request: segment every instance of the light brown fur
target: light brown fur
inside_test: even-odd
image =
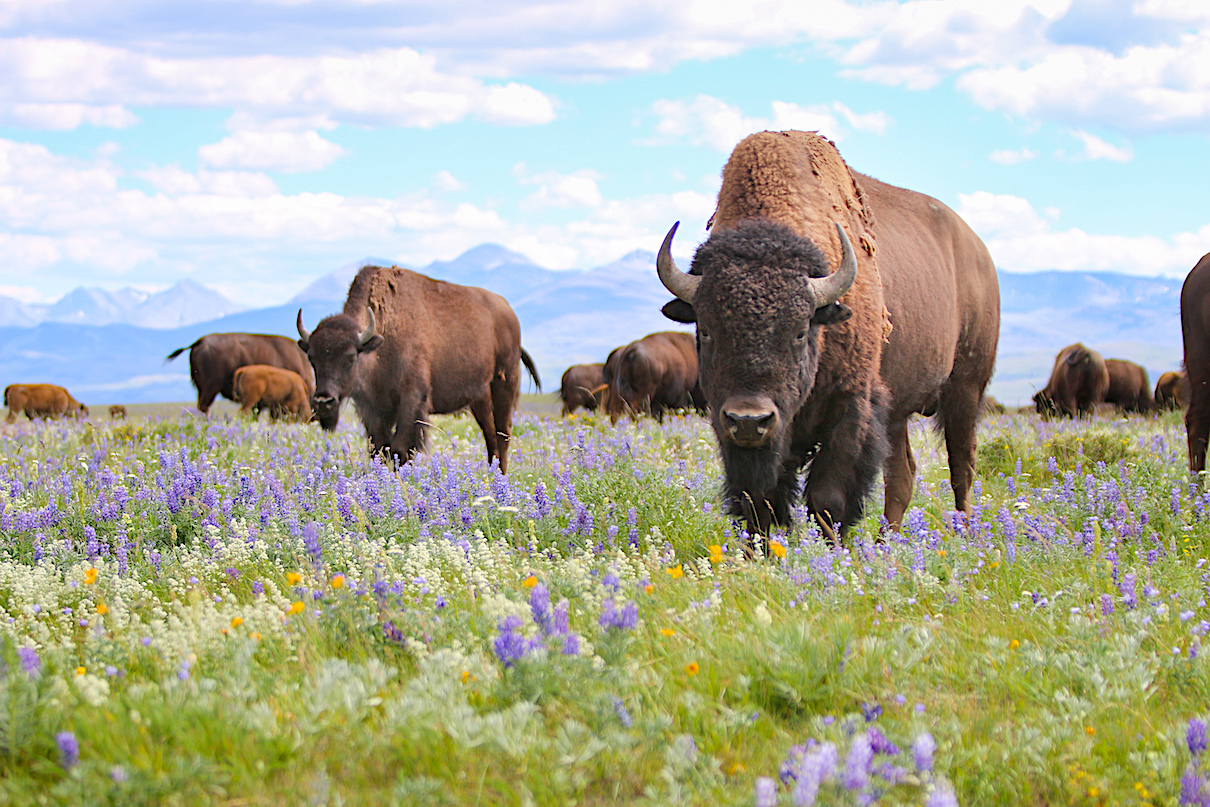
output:
[[[10,410],[5,421],[10,424],[14,423],[18,412],[23,412],[31,420],[37,417],[88,416],[88,408],[75,400],[65,388],[50,384],[13,384],[5,388],[4,401]]]
[[[261,409],[268,408],[271,422],[285,417],[305,423],[311,419],[311,409],[306,384],[298,373],[269,365],[247,365],[236,369],[233,379],[233,390],[236,400],[241,402],[240,414],[258,416]]]

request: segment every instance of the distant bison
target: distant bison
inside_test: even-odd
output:
[[[1047,385],[1034,396],[1037,412],[1045,416],[1083,417],[1091,415],[1097,404],[1104,401],[1110,382],[1109,372],[1102,355],[1078,342],[1063,348],[1057,356]]]
[[[700,411],[705,411],[705,400],[698,378],[698,363],[693,335],[681,332],[667,331],[650,334],[612,351],[606,363],[604,373],[608,386],[604,407],[613,421],[624,415],[650,414],[659,419],[669,410],[694,408]]]
[[[258,416],[262,409],[268,409],[271,421],[286,417],[305,423],[311,419],[310,395],[302,378],[295,372],[268,365],[247,365],[236,369],[233,379],[233,392],[237,401],[241,402],[240,415],[254,413]]]
[[[338,424],[340,403],[350,397],[370,439],[372,452],[388,451],[399,460],[407,460],[424,446],[429,416],[469,408],[483,432],[488,460],[498,458],[501,471],[507,470],[512,415],[519,393],[522,361],[540,390],[540,381],[531,357],[521,348],[519,321],[504,298],[487,290],[444,282],[401,268],[365,267],[354,278],[342,313],[323,318],[312,332],[303,326],[301,309],[298,315],[299,346],[308,356],[316,372],[315,414],[322,427],[331,431]]]
[[[993,415],[1002,415],[1007,413],[1006,407],[995,398],[989,395],[985,395],[982,400],[980,406],[980,416]]]
[[[982,241],[958,215],[936,199],[851,171],[830,141],[811,133],[788,131],[755,133],[738,144],[725,166],[709,239],[698,248],[689,274],[677,269],[671,255],[672,229],[660,249],[656,267],[665,286],[678,298],[663,308],[676,321],[696,321],[700,377],[721,451],[729,509],[762,534],[774,524],[786,524],[806,468],[805,503],[828,537],[858,522],[879,470],[886,480],[885,516],[897,530],[912,496],[915,468],[906,427],[912,413],[936,414],[945,435],[956,508],[970,513],[978,410],[994,365],[999,331],[999,292],[995,266]]]
[[[111,420],[126,419],[127,415],[126,409],[124,405],[111,405],[108,410]]]
[[[260,364],[273,366],[299,373],[306,386],[308,397],[315,392],[312,369],[305,354],[300,351],[295,341],[284,336],[240,333],[216,333],[201,337],[189,346],[177,349],[168,355],[166,360],[170,362],[186,350],[190,350],[190,363],[191,377],[198,394],[197,407],[205,415],[219,393],[229,400],[236,400],[232,386],[235,371],[242,366]]]
[[[1186,277],[1181,294],[1181,318],[1184,352],[1184,366],[1189,384],[1189,404],[1185,415],[1190,469],[1194,473],[1204,471],[1207,443],[1210,438],[1210,252],[1201,258]]]
[[[1104,398],[1106,402],[1115,405],[1121,412],[1148,413],[1154,408],[1149,380],[1146,370],[1136,363],[1120,359],[1106,359],[1105,363],[1109,376],[1109,385]]]
[[[1183,371],[1174,372],[1170,371],[1161,374],[1157,382],[1154,393],[1154,400],[1157,408],[1166,409],[1184,410],[1189,404],[1190,393],[1188,378]]]
[[[5,422],[11,424],[15,422],[18,412],[22,412],[31,420],[37,417],[45,418],[65,416],[80,417],[88,417],[89,411],[86,406],[73,398],[65,388],[50,384],[12,384],[4,389],[4,402],[9,411]]]
[[[598,409],[605,386],[603,363],[573,365],[568,368],[562,376],[559,395],[562,402],[562,415],[566,417],[580,407],[590,411]]]

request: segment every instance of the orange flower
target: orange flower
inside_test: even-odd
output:
[[[778,558],[784,558],[786,555],[786,549],[784,545],[775,541],[770,543],[769,547],[772,554]]]
[[[644,587],[645,593],[649,594],[653,593],[654,589],[654,585],[651,583],[647,583]]]
[[[709,559],[711,563],[720,563],[723,559],[723,554],[721,545],[711,545],[708,547],[709,551]]]
[[[288,610],[288,614],[299,614],[303,612],[305,608],[305,604],[301,601],[297,601],[292,604]]]
[[[84,582],[89,585],[93,584],[97,581],[98,571],[95,567],[85,571],[84,576]]]
[[[104,615],[108,613],[109,609],[106,604],[102,602],[97,604],[96,608],[96,612],[100,615]]]
[[[288,572],[286,575],[286,579],[288,583],[292,585],[296,585],[301,582],[302,577],[300,573],[296,572]]]
[[[238,627],[243,624],[244,620],[241,616],[235,616],[231,621],[231,627],[234,628]]]
[[[86,668],[83,666],[78,666],[76,669],[76,674],[80,676],[84,675],[86,672]]]
[[[253,640],[258,641],[262,638],[259,632],[250,632],[250,636]]]
[[[1096,735],[1096,729],[1091,726],[1086,726],[1085,729],[1086,733],[1090,736]]]
[[[331,580],[331,585],[333,589],[338,589],[343,587],[345,583],[345,575],[339,574],[334,576]]]
[[[691,662],[685,667],[686,671],[689,676],[694,676],[699,673],[700,668],[697,662]]]
[[[536,575],[531,574],[522,581],[522,586],[528,589],[535,587],[538,582]]]
[[[1016,639],[1010,640],[1010,649],[1015,649],[1019,647],[1021,643]]]
[[[666,568],[666,573],[674,579],[681,578],[683,575],[683,564],[679,564],[674,567]]]
[[[671,636],[675,634],[675,630],[668,628],[664,628],[660,630],[663,636]]]

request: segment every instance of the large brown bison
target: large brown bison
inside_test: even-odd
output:
[[[1097,404],[1103,402],[1110,385],[1109,371],[1101,354],[1077,342],[1062,349],[1056,357],[1047,385],[1033,397],[1038,413],[1046,417],[1054,416],[1077,417],[1091,416]]]
[[[1149,379],[1145,368],[1133,362],[1120,359],[1106,359],[1105,363],[1109,376],[1109,385],[1103,400],[1114,405],[1123,412],[1148,413],[1154,408]]]
[[[736,147],[725,167],[709,239],[699,247],[688,275],[677,269],[671,255],[672,228],[660,249],[656,265],[664,285],[678,297],[663,309],[675,321],[696,321],[700,376],[724,465],[729,509],[763,534],[774,524],[788,524],[800,472],[807,464],[806,504],[829,538],[834,538],[833,523],[847,529],[859,520],[879,469],[885,473],[885,518],[898,529],[911,498],[915,468],[906,428],[911,414],[936,415],[945,435],[956,508],[969,513],[975,458],[975,430],[980,403],[994,365],[999,329],[999,289],[994,265],[983,243],[960,217],[938,200],[850,171],[831,142],[813,133],[789,131],[752,134]]]
[[[65,388],[51,384],[11,384],[4,389],[4,403],[9,409],[6,422],[10,424],[14,423],[18,412],[23,412],[28,419],[67,416],[78,417],[82,416],[87,417],[90,412],[86,406],[73,398]]]
[[[268,409],[271,422],[286,417],[305,423],[311,419],[310,394],[303,379],[298,373],[269,365],[258,364],[242,366],[235,371],[233,379],[233,392],[237,401],[241,402],[240,415],[255,413],[257,417],[262,409]]]
[[[520,327],[513,311],[504,298],[486,290],[436,280],[405,269],[365,266],[354,278],[342,313],[323,318],[312,332],[303,327],[301,308],[298,315],[299,346],[305,351],[316,372],[315,415],[325,430],[335,429],[342,401],[351,398],[371,443],[371,452],[387,451],[402,461],[424,447],[429,414],[448,414],[468,406],[484,434],[488,460],[498,456],[501,471],[506,471],[512,414],[519,393],[521,361],[540,390],[540,381],[532,360],[520,345]]]
[[[705,401],[698,378],[698,366],[694,337],[684,332],[667,331],[650,334],[612,351],[606,363],[604,374],[608,387],[604,403],[605,410],[614,422],[623,415],[650,414],[661,420],[668,410],[694,408],[704,412]]]
[[[1184,410],[1189,404],[1190,393],[1188,377],[1184,371],[1169,371],[1161,374],[1156,385],[1154,395],[1154,401],[1157,408],[1163,409]]]
[[[1210,252],[1201,258],[1187,276],[1181,291],[1181,317],[1184,353],[1184,366],[1189,384],[1189,405],[1185,415],[1190,470],[1195,473],[1204,471],[1207,443],[1210,438]]]
[[[186,350],[190,351],[190,368],[192,381],[198,393],[197,408],[206,415],[216,396],[221,394],[229,400],[237,401],[233,389],[234,372],[240,367],[257,364],[270,365],[298,373],[305,383],[309,397],[315,390],[312,369],[305,354],[300,351],[295,341],[284,336],[240,333],[215,333],[201,337],[189,346],[177,349],[167,356],[166,361],[171,361]]]
[[[562,403],[562,416],[566,417],[577,409],[582,408],[591,411],[598,409],[604,389],[604,364],[600,363],[574,365],[568,368],[562,376],[559,395]]]

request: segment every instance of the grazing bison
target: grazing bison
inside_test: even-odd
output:
[[[1181,294],[1181,318],[1184,352],[1184,367],[1189,385],[1189,404],[1185,415],[1190,469],[1194,473],[1204,471],[1207,443],[1210,438],[1210,252],[1201,258],[1186,277]]]
[[[956,508],[969,513],[975,458],[975,430],[980,403],[994,365],[999,329],[999,291],[995,268],[983,243],[959,216],[935,199],[850,171],[831,142],[810,132],[754,133],[739,144],[726,164],[709,239],[698,248],[689,274],[678,271],[670,254],[675,225],[662,244],[656,265],[664,285],[678,297],[663,309],[674,321],[696,321],[700,378],[721,452],[729,510],[761,533],[788,522],[800,471],[809,464],[805,489],[807,507],[831,540],[835,522],[845,530],[859,520],[878,471],[885,472],[885,518],[897,530],[911,499],[915,469],[906,426],[912,413],[936,415],[945,435]]]
[[[1154,401],[1157,408],[1163,409],[1184,410],[1189,404],[1189,384],[1187,376],[1183,371],[1174,372],[1170,371],[1161,374],[1156,385],[1154,395]]]
[[[1101,354],[1079,343],[1075,343],[1062,349],[1057,356],[1047,385],[1033,396],[1037,412],[1045,417],[1057,416],[1076,417],[1091,416],[1097,404],[1104,401],[1110,385],[1109,371]]]
[[[562,416],[566,417],[577,409],[582,408],[590,411],[598,409],[605,384],[604,377],[604,363],[574,365],[568,368],[562,376],[559,395],[562,402]]]
[[[28,419],[67,416],[77,417],[88,416],[89,412],[86,406],[73,398],[65,388],[50,384],[12,384],[4,389],[4,403],[9,409],[6,422],[10,424],[14,423],[18,412],[23,412]]]
[[[311,419],[310,396],[302,377],[296,372],[269,365],[258,364],[242,366],[235,371],[233,379],[233,391],[236,400],[241,403],[240,414],[247,415],[254,412],[257,417],[262,409],[269,408],[270,420],[275,421],[282,417],[290,417],[304,423]]]
[[[1119,359],[1106,359],[1105,363],[1109,376],[1109,385],[1104,398],[1106,402],[1114,405],[1122,412],[1146,413],[1151,411],[1154,407],[1148,375],[1143,367],[1133,362]]]
[[[371,452],[388,451],[398,459],[405,461],[424,446],[428,415],[451,413],[468,406],[484,434],[488,460],[498,456],[501,472],[506,471],[512,414],[519,393],[521,361],[540,390],[540,381],[532,360],[520,345],[520,327],[513,311],[504,298],[486,290],[436,280],[405,269],[365,266],[354,277],[342,314],[325,317],[313,331],[307,331],[298,312],[299,343],[316,371],[315,418],[329,431],[337,426],[340,403],[351,398],[371,442]]]
[[[991,415],[1002,415],[1007,413],[1006,407],[995,398],[989,395],[985,395],[981,401],[980,410],[980,417]]]
[[[232,386],[235,371],[242,366],[258,364],[269,365],[298,373],[305,383],[308,397],[315,392],[312,370],[304,353],[300,352],[295,341],[284,336],[240,333],[216,333],[201,337],[189,346],[177,349],[167,356],[166,361],[171,361],[186,350],[190,350],[191,379],[198,392],[197,408],[206,415],[216,396],[220,393],[229,400],[236,400]]]
[[[125,420],[127,416],[127,412],[124,405],[115,405],[110,406],[108,410],[111,420],[115,420],[120,419]]]
[[[698,378],[698,366],[694,337],[684,332],[666,331],[651,334],[612,351],[607,361],[604,373],[609,388],[603,406],[613,422],[624,414],[650,414],[661,420],[667,410],[694,408],[704,412],[705,401]]]

